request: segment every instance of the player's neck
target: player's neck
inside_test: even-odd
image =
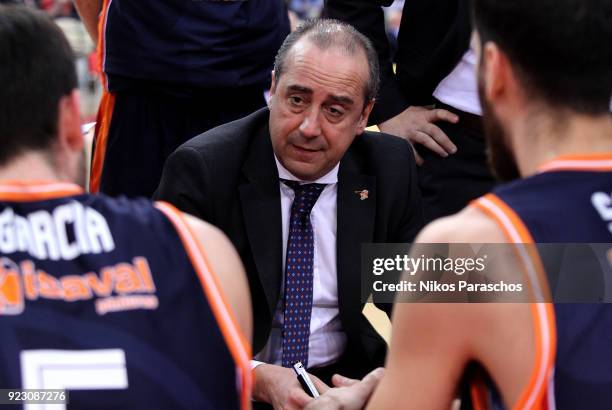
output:
[[[0,183],[7,181],[42,181],[57,180],[61,179],[53,168],[50,159],[45,153],[31,151],[21,155],[4,166],[0,167]]]
[[[537,118],[533,116],[522,121],[516,121],[512,133],[513,147],[518,166],[522,176],[524,177],[534,174],[543,163],[559,157],[605,153],[612,153],[612,117],[608,114],[593,116],[578,114],[569,114],[563,117],[557,116],[553,118]]]

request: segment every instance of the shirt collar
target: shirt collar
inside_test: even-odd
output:
[[[338,178],[339,162],[336,166],[325,175],[321,177],[314,181],[307,181],[310,183],[333,184],[338,182]],[[291,180],[293,181],[306,182],[295,176],[284,167],[280,162],[275,153],[274,157],[280,179]]]

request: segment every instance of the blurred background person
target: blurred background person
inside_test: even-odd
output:
[[[71,0],[39,0],[38,3],[39,7],[46,12],[49,16],[53,18],[60,17],[71,17],[78,20],[78,15],[74,6]]]
[[[304,20],[317,18],[320,16],[323,5],[323,0],[287,0],[287,6],[290,12],[294,13],[299,21],[304,21]]]
[[[289,22],[286,7],[282,0],[218,1],[185,1],[143,2],[135,0],[74,0],[89,34],[97,41],[105,91],[101,101],[97,119],[90,186],[92,192],[100,191],[111,195],[150,196],[157,186],[166,157],[186,140],[213,127],[242,117],[266,104],[263,92],[269,88],[271,70],[275,53],[289,31]]]

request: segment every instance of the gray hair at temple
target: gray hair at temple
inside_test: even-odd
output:
[[[380,84],[380,70],[377,54],[369,39],[362,34],[349,24],[333,19],[312,19],[300,24],[297,29],[287,36],[285,40],[279,49],[275,59],[274,68],[275,76],[277,80],[282,76],[285,66],[285,62],[286,56],[293,46],[296,43],[302,38],[307,36],[312,43],[324,51],[330,47],[336,47],[344,51],[349,55],[353,55],[360,49],[364,51],[369,67],[369,79],[365,87],[364,94],[366,104],[376,97]]]

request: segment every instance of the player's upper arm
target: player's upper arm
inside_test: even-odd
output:
[[[468,362],[477,356],[474,350],[479,348],[479,341],[495,331],[493,327],[488,327],[495,318],[488,307],[481,304],[451,303],[397,303],[393,315],[391,342],[386,364],[386,373],[368,405],[368,409],[400,408],[405,409],[448,409],[456,396],[458,385]],[[478,210],[468,209],[455,216],[440,219],[430,224],[418,235],[416,242],[425,243],[483,243],[504,242],[505,238],[495,223],[485,218]]]
[[[223,293],[247,341],[251,344],[252,338],[252,321],[251,302],[247,279],[242,263],[232,244],[222,231],[213,226],[187,214],[183,214],[193,233],[200,242],[210,264],[213,273],[216,277]]]

